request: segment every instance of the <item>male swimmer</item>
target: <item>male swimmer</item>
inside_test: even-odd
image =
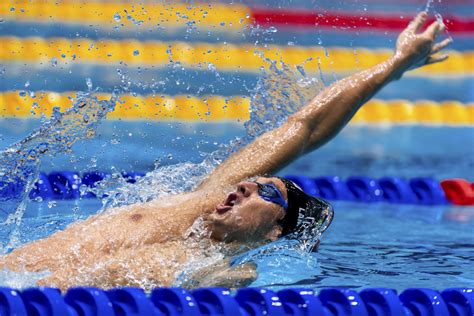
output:
[[[327,88],[279,127],[262,135],[217,167],[194,191],[141,204],[131,205],[75,223],[45,239],[34,241],[0,258],[0,267],[19,272],[49,271],[50,275],[38,281],[39,285],[65,288],[82,285],[95,286],[104,288],[123,285],[148,287],[173,285],[184,268],[194,265],[201,268],[192,277],[195,285],[217,285],[233,287],[248,284],[256,277],[254,266],[247,264],[231,268],[224,256],[221,263],[205,261],[211,257],[210,252],[249,245],[254,246],[288,235],[303,234],[316,228],[323,231],[333,219],[330,204],[306,194],[292,182],[282,178],[264,175],[273,174],[299,156],[321,146],[337,134],[347,123],[361,106],[386,84],[401,77],[406,71],[445,60],[447,55],[435,55],[450,43],[449,38],[435,45],[435,39],[445,28],[438,20],[421,32],[427,18],[427,12],[421,12],[398,37],[394,55],[382,63],[341,80]]]

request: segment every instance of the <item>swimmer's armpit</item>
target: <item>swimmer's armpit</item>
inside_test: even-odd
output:
[[[181,285],[188,288],[205,287],[223,287],[233,289],[249,286],[257,277],[256,266],[252,263],[247,263],[232,267],[229,260],[225,260],[217,264],[201,269],[194,273],[188,281]]]

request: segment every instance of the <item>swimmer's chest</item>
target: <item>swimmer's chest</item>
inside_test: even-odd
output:
[[[145,244],[161,243],[167,240],[182,236],[198,217],[204,214],[211,212],[221,197],[221,195],[212,196],[206,195],[187,194],[149,203],[132,206],[126,211],[118,215],[115,221],[110,226],[111,231],[115,231],[124,238],[129,238],[137,242],[141,239]],[[124,234],[119,234],[121,230]]]

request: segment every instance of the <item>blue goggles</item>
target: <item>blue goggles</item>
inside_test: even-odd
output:
[[[257,184],[258,188],[258,193],[260,197],[266,201],[271,202],[278,205],[283,207],[286,211],[288,207],[288,205],[283,196],[281,192],[275,185],[270,183],[266,184],[255,182]]]

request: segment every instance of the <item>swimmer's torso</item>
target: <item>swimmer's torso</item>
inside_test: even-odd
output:
[[[197,218],[212,211],[214,207],[225,195],[224,190],[214,190],[213,193],[196,192],[173,196],[143,204],[139,204],[114,210],[110,213],[94,216],[84,221],[73,224],[65,230],[55,233],[49,238],[33,242],[0,259],[0,268],[5,267],[10,270],[19,272],[24,270],[34,272],[48,270],[53,274],[39,282],[45,285],[66,288],[70,286],[87,285],[91,286],[110,287],[123,285],[148,287],[170,285],[175,281],[177,273],[193,258],[201,255],[202,249],[195,243],[188,239],[185,235]]]

